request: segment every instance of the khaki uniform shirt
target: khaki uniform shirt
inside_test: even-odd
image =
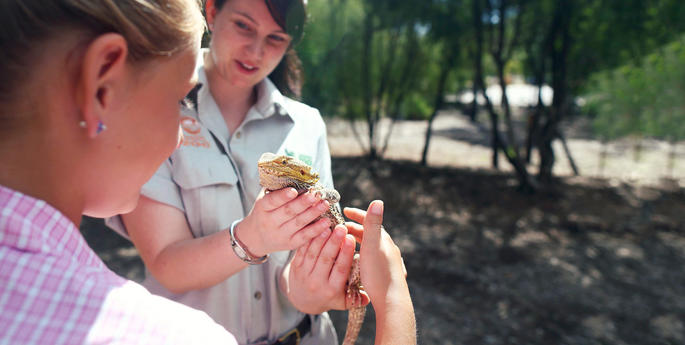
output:
[[[219,109],[209,90],[206,75],[203,68],[199,66],[198,75],[201,85],[197,97],[197,114],[193,109],[185,110],[181,121],[184,137],[183,143],[143,187],[142,194],[157,201],[176,207],[184,213],[194,237],[206,236],[229,228],[232,222],[247,216],[260,190],[257,166],[258,159],[264,151],[293,156],[311,164],[321,177],[321,184],[333,188],[325,125],[318,110],[283,96],[271,81],[266,79],[257,86],[258,100],[248,112],[242,124],[230,135]],[[210,288],[173,295],[148,273],[143,285],[152,292],[207,312],[215,321],[228,329],[242,345],[275,340],[297,325],[305,315],[294,308],[278,287],[278,279],[292,252],[285,251],[271,254],[266,263],[247,267],[224,281]],[[303,340],[302,344],[337,344],[337,337],[329,317],[324,313],[313,318],[312,330]],[[126,232],[119,217],[108,219],[108,225],[126,236]]]

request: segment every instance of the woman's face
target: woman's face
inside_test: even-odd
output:
[[[147,62],[142,66],[135,67],[127,65],[127,79],[128,91],[124,100],[114,115],[106,119],[107,130],[97,135],[101,141],[100,153],[107,164],[99,169],[101,185],[85,211],[88,215],[102,217],[115,213],[126,213],[134,208],[139,197],[140,188],[148,180],[179,144],[179,124],[180,118],[179,103],[195,84],[196,80],[195,65],[197,57],[197,49],[189,49],[170,58]]]
[[[274,70],[281,60],[290,44],[291,38],[274,20],[263,0],[228,0],[221,9],[214,8],[214,2],[210,0],[207,4],[207,18],[212,34],[212,39],[210,47],[213,66],[218,75],[232,86],[251,88],[265,78]]]

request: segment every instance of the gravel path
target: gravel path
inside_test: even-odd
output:
[[[662,141],[644,139],[639,141],[627,139],[604,144],[592,138],[587,120],[577,119],[571,124],[566,123],[563,128],[571,153],[582,176],[613,179],[615,183],[626,182],[636,184],[646,184],[675,183],[682,186],[685,181],[685,143],[676,144],[676,158],[672,167],[669,166],[670,145]],[[430,166],[443,167],[457,167],[475,169],[488,169],[492,166],[491,162],[490,135],[486,128],[480,129],[457,111],[449,110],[440,112],[433,123],[433,135],[427,160]],[[427,121],[398,121],[394,127],[385,157],[389,159],[398,159],[419,162],[423,151]],[[330,148],[332,155],[340,157],[359,156],[365,152],[351,127],[350,122],[336,118],[328,118],[327,122]],[[554,176],[572,176],[571,167],[564,153],[562,143],[557,140],[554,145],[557,161],[554,168]],[[365,121],[357,121],[355,125],[366,148],[367,142],[367,126]],[[380,139],[385,140],[391,122],[384,118],[380,123]],[[516,125],[519,143],[525,141],[523,123],[519,120]],[[500,166],[502,171],[511,171],[509,164],[500,153]],[[606,159],[602,168],[600,157],[602,150],[606,150]],[[537,158],[534,154],[531,172],[535,172]],[[485,114],[481,114],[479,121],[484,124],[488,123]],[[642,150],[636,155],[635,147],[638,142]]]

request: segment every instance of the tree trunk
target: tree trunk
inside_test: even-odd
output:
[[[538,102],[532,116],[529,117],[527,138],[526,143],[526,164],[530,164],[532,155],[533,144],[536,142],[539,135],[540,120],[545,109],[542,93],[545,81],[544,73],[545,67],[545,58],[544,54],[540,54],[540,63],[535,66],[536,81],[538,88]]]
[[[499,169],[498,150],[499,135],[497,114],[493,112],[492,105],[486,92],[486,87],[484,80],[482,64],[483,46],[484,41],[482,15],[481,0],[473,0],[472,5],[473,16],[476,41],[476,52],[474,56],[474,85],[476,85],[483,94],[484,99],[490,115],[491,130],[492,165],[494,169]]]
[[[400,108],[404,100],[406,94],[414,83],[417,74],[415,72],[417,67],[416,60],[417,53],[419,49],[416,33],[411,23],[406,29],[406,48],[405,53],[406,59],[397,83],[398,83],[389,106],[390,108],[389,112],[391,120],[384,142],[379,154],[380,156],[384,156],[389,145],[389,141],[396,123],[400,116]]]
[[[549,113],[541,134],[541,142],[539,146],[540,152],[540,157],[539,180],[543,183],[550,183],[552,179],[552,171],[555,161],[554,151],[552,145],[557,133],[559,133],[558,126],[565,115],[566,109],[568,104],[567,99],[567,61],[570,45],[570,18],[572,15],[572,7],[571,0],[558,0],[555,15],[553,22],[552,33],[548,48],[552,59],[552,82],[554,90],[554,95],[552,109]],[[556,44],[558,38],[561,42]]]
[[[669,175],[671,178],[675,178],[674,171],[676,156],[676,142],[671,140],[670,145],[670,149],[668,157],[668,168]]]
[[[479,108],[477,100],[478,92],[479,87],[476,81],[477,77],[474,76],[473,81],[472,91],[473,95],[473,100],[470,106],[469,113],[468,112],[469,116],[471,122],[475,122],[477,117],[478,110]]]
[[[377,155],[375,143],[375,123],[373,120],[372,97],[372,89],[370,73],[372,41],[373,39],[373,15],[370,9],[368,9],[364,19],[363,42],[361,81],[363,81],[364,95],[364,112],[367,119],[368,128],[369,148],[368,154],[369,158],[373,160],[377,158]]]
[[[602,140],[601,144],[602,144],[601,150],[600,151],[598,168],[599,166],[599,176],[602,177],[604,176],[604,172],[606,164],[606,162],[608,154],[608,149],[607,148],[608,144],[606,140]]]
[[[519,149],[518,144],[514,130],[514,125],[512,120],[511,109],[509,104],[508,97],[506,94],[507,88],[506,82],[504,78],[504,66],[505,62],[499,59],[496,64],[497,64],[498,74],[500,86],[502,92],[501,105],[504,112],[507,129],[507,138],[509,146],[507,149],[508,152],[512,152],[518,159],[519,155]]]
[[[429,119],[425,137],[425,143],[422,155],[421,164],[423,166],[427,166],[427,156],[432,133],[432,125],[438,111],[441,109],[444,102],[444,92],[449,72],[454,64],[452,56],[457,54],[450,53],[446,53],[445,58],[442,64],[442,68],[438,83],[434,100],[434,105],[433,110]]]
[[[565,138],[561,133],[557,133],[557,135],[561,142],[565,152],[567,158],[574,174],[574,176],[578,176],[580,175],[579,170],[573,158]]]
[[[633,159],[636,163],[640,162],[642,155],[643,147],[641,138],[636,138],[635,141],[633,155]]]
[[[495,63],[502,95],[501,96],[501,105],[504,115],[507,127],[507,142],[508,140],[507,154],[514,154],[518,160],[519,154],[518,145],[514,131],[514,127],[512,119],[511,110],[506,92],[507,90],[507,83],[505,79],[505,66],[508,60],[505,56],[506,26],[507,21],[503,20],[506,16],[508,2],[505,0],[500,0],[499,13],[499,18],[503,19],[499,21],[497,26],[498,30],[498,38],[496,42],[496,47],[492,52],[492,56]],[[519,13],[517,18],[520,18],[521,14]]]

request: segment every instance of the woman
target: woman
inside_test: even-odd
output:
[[[199,84],[189,95],[191,106],[183,116],[184,143],[143,188],[143,198],[134,212],[109,220],[108,224],[129,237],[138,249],[149,273],[143,283],[150,291],[204,311],[234,334],[241,344],[291,342],[297,334],[303,336],[302,344],[337,344],[337,338],[326,310],[346,308],[344,289],[354,249],[354,240],[343,225],[331,232],[327,218],[315,221],[328,207],[328,203],[309,193],[298,196],[293,188],[263,194],[258,181],[257,160],[263,152],[272,152],[294,156],[313,165],[325,186],[332,187],[329,152],[324,124],[317,110],[283,96],[299,90],[298,65],[292,46],[301,38],[305,15],[303,0],[208,0],[205,7],[207,20],[212,36],[209,51],[203,51],[198,70]],[[298,253],[306,263],[301,265],[289,265],[292,250],[302,248]]]
[[[77,228],[81,214],[103,217],[131,210],[136,204],[141,186],[178,144],[178,101],[194,85],[193,66],[203,24],[198,4],[193,0],[5,0],[0,3],[0,159],[0,323],[0,344],[236,344],[235,339],[205,314],[148,293],[145,289],[112,273],[86,244]],[[402,329],[411,329],[412,311],[398,250],[381,229],[382,211],[365,214],[357,209],[356,221],[364,223],[362,274],[379,315],[387,321],[378,327],[379,341],[390,344],[398,333],[387,331],[393,322],[403,323]],[[351,231],[360,236],[360,226],[351,223]]]
[[[0,344],[144,343],[149,344],[235,344],[235,339],[205,314],[150,294],[143,287],[114,275],[86,244],[77,227],[82,215],[106,216],[130,210],[135,206],[141,186],[178,144],[178,101],[193,85],[193,62],[204,25],[198,2],[191,0],[128,0],[88,2],[73,0],[7,0],[0,3],[0,162]]]

